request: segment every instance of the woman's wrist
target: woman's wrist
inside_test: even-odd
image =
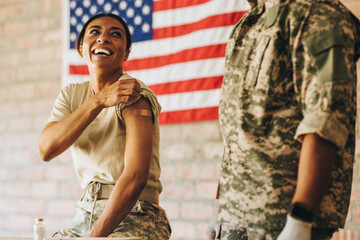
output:
[[[97,93],[96,95],[95,95],[89,99],[91,107],[92,110],[96,112],[97,111],[101,111],[104,107],[105,109],[104,101],[101,100],[101,97],[100,99]]]

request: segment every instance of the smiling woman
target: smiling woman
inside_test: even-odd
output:
[[[71,84],[62,89],[56,101],[50,117],[41,134],[38,148],[40,157],[45,161],[50,161],[70,147],[77,176],[83,189],[83,195],[77,206],[77,212],[71,227],[56,232],[53,237],[140,237],[144,239],[170,239],[171,229],[164,210],[158,205],[159,195],[162,190],[162,186],[159,179],[160,175],[159,152],[159,126],[158,117],[161,109],[156,96],[144,83],[131,77],[123,72],[122,64],[129,56],[131,45],[131,37],[128,27],[120,17],[112,14],[99,14],[89,19],[84,26],[77,39],[77,50],[87,64],[90,75],[90,81],[79,84]]]
[[[80,33],[76,43],[77,43],[77,49],[79,53],[84,59],[90,71],[95,72],[92,74],[98,74],[100,69],[104,70],[106,74],[113,73],[117,76],[119,71],[122,71],[122,63],[127,60],[130,51],[131,43],[131,36],[128,27],[121,18],[116,18],[116,15],[106,15],[102,14],[94,17],[84,27]]]

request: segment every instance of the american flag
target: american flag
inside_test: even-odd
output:
[[[218,119],[219,94],[224,70],[224,59],[226,42],[233,27],[250,8],[246,0],[70,0],[65,2],[64,34],[68,37],[64,44],[63,86],[69,83],[88,81],[89,79],[87,67],[75,48],[75,40],[85,22],[92,16],[98,13],[113,13],[119,15],[126,21],[132,34],[133,44],[129,59],[124,66],[124,71],[147,84],[157,95],[162,108],[160,116],[160,123],[165,124]]]

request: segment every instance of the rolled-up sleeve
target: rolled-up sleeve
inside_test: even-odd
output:
[[[321,30],[306,37],[303,42],[304,50],[302,77],[301,88],[299,97],[303,118],[296,131],[295,138],[298,139],[302,135],[311,133],[315,133],[326,140],[330,141],[340,149],[343,149],[347,141],[349,122],[353,113],[351,108],[354,95],[354,85],[351,74],[353,51],[353,46],[346,40],[342,28],[329,29]]]
[[[148,100],[151,106],[153,117],[154,123],[158,118],[159,116],[161,111],[161,107],[157,99],[157,97],[145,84],[138,80],[141,86],[141,90],[140,95],[137,99],[132,102],[128,103],[123,103],[117,106],[116,107],[116,112],[118,117],[121,121],[125,121],[124,120],[122,116],[122,112],[124,109],[125,108],[135,103],[142,97]]]

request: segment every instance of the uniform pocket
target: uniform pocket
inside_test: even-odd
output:
[[[341,29],[330,29],[311,35],[305,39],[305,43],[308,49],[310,54],[313,58],[315,62],[316,68],[316,73],[319,83],[334,82],[345,82],[350,80],[350,74],[349,69],[347,65],[346,56],[344,50],[346,46],[346,43],[344,35]]]
[[[248,40],[246,40],[246,44],[242,46],[240,46],[236,45],[233,50],[231,55],[230,62],[230,66],[235,67],[243,72],[244,75],[247,73],[243,71],[246,70],[248,66],[249,57],[251,54],[253,49],[254,43],[255,45],[255,40],[251,39]]]
[[[270,41],[270,36],[264,35],[263,35],[255,46],[254,51],[253,49],[253,54],[249,68],[249,70],[247,76],[249,87],[252,87],[256,86],[257,80],[265,52],[267,48]]]

